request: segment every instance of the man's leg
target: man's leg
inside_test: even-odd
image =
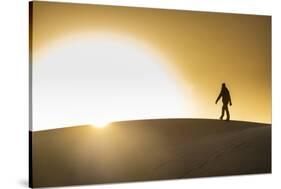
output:
[[[220,120],[222,120],[224,116],[224,106],[223,104],[222,109]]]
[[[225,120],[229,121],[230,119],[230,115],[229,110],[227,105],[225,105],[225,110],[227,115],[227,119]]]

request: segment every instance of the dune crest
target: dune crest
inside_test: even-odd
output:
[[[216,176],[246,174],[271,173],[271,124],[266,124],[235,121],[226,122],[217,120],[199,119],[160,119],[154,120],[125,121],[113,123],[106,128],[100,129],[89,126],[80,126],[33,132],[33,163],[34,187],[45,186],[55,186],[123,182],[166,179],[190,178],[195,177]]]

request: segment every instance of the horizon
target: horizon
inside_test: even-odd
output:
[[[250,121],[236,120],[231,120],[227,121],[225,120],[221,120],[209,118],[158,118],[154,119],[144,119],[126,120],[122,120],[111,122],[103,126],[99,126],[85,123],[86,124],[76,125],[71,125],[63,127],[56,128],[52,128],[40,130],[35,130],[30,132],[35,132],[46,131],[62,129],[74,128],[83,127],[93,127],[97,129],[101,129],[102,130],[107,128],[105,127],[119,126],[123,124],[139,122],[146,122],[165,121],[207,121],[226,122],[226,126],[227,128],[227,124],[234,123],[247,123],[261,125],[267,125],[272,126],[272,123],[254,122]],[[187,127],[189,126],[188,124]]]

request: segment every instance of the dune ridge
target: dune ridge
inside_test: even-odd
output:
[[[80,126],[32,132],[33,144],[32,152],[33,164],[33,187],[110,183],[185,178],[247,174],[271,173],[271,124],[236,121],[225,121],[205,119],[158,119],[156,120],[140,120],[116,122],[105,128],[97,128],[90,126]]]

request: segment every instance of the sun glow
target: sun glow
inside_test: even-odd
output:
[[[186,96],[183,95],[181,88],[173,75],[168,68],[164,58],[157,54],[149,47],[135,40],[107,35],[103,36],[97,35],[66,40],[55,45],[38,58],[35,58],[33,66],[33,99],[34,125],[36,130],[62,127],[85,124],[90,124],[100,127],[104,127],[109,123],[115,121],[138,119],[168,118],[185,117],[189,116],[191,112],[186,111]],[[191,111],[192,108],[191,101],[188,106]]]
[[[104,119],[98,118],[100,119],[95,119],[91,121],[91,126],[98,128],[104,128],[108,126],[111,122],[110,123],[109,119]]]

